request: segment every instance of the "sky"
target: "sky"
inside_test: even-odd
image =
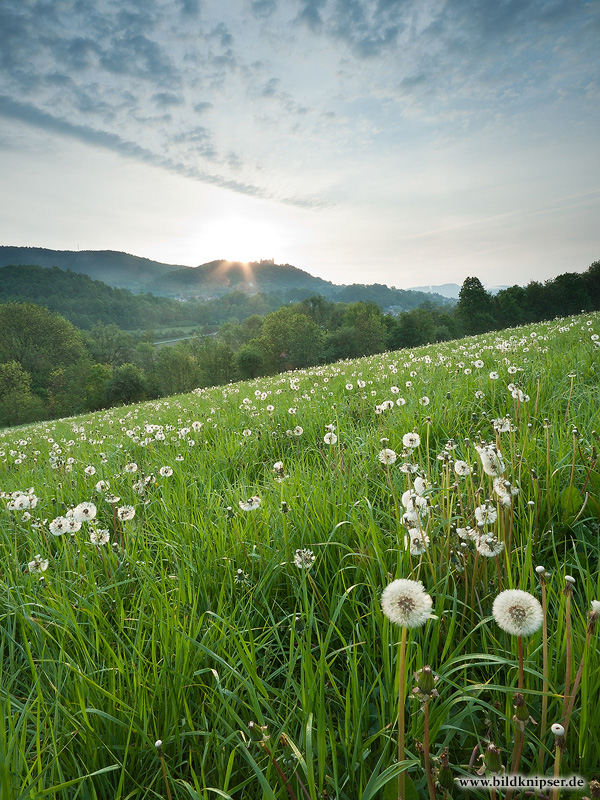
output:
[[[70,250],[118,250],[168,263],[194,266],[217,259],[285,262],[337,283],[383,283],[401,288],[461,281],[475,275],[489,286],[520,284],[586,268],[600,257],[600,3],[577,0],[21,0],[0,0],[0,244]]]

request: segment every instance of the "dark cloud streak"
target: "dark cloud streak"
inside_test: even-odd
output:
[[[170,158],[159,155],[144,147],[122,138],[116,134],[82,125],[74,124],[4,95],[0,95],[0,116],[15,119],[43,130],[71,137],[85,144],[102,148],[136,160],[186,177],[252,197],[275,200],[282,203],[303,208],[323,208],[326,204],[317,199],[290,197],[276,197],[257,186],[228,179],[223,176],[211,174]]]

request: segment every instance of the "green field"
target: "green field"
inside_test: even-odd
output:
[[[1,798],[190,798],[367,800],[398,797],[400,771],[406,797],[445,797],[445,758],[454,777],[475,776],[496,745],[504,768],[527,775],[600,777],[600,657],[593,603],[600,600],[599,550],[600,534],[600,314],[591,314],[499,333],[328,365],[65,420],[0,431],[0,643],[0,794]],[[432,617],[415,629],[394,625],[381,611],[383,588],[400,577],[421,581],[432,600]],[[544,624],[528,636],[511,635],[496,624],[491,607],[500,591],[519,588],[542,603]],[[414,697],[415,671],[431,666],[439,696]],[[567,731],[558,748],[550,727],[559,722]],[[398,763],[399,723],[403,716],[404,760]],[[489,791],[471,790],[470,798],[490,797]],[[588,786],[568,796],[590,795]]]

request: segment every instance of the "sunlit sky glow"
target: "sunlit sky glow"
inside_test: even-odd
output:
[[[0,171],[3,185],[0,244],[67,249],[113,249],[175,264],[196,265],[220,258],[245,261],[272,258],[336,282],[379,282],[400,287],[461,281],[474,274],[490,285],[520,283],[584,269],[600,257],[599,61],[600,3],[577,0],[185,0],[0,0]]]

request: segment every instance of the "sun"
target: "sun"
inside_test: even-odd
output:
[[[241,215],[229,215],[218,219],[210,223],[202,232],[199,237],[203,252],[212,252],[214,258],[218,258],[245,263],[274,258],[275,252],[282,244],[282,234],[276,225],[266,220],[259,220]]]

